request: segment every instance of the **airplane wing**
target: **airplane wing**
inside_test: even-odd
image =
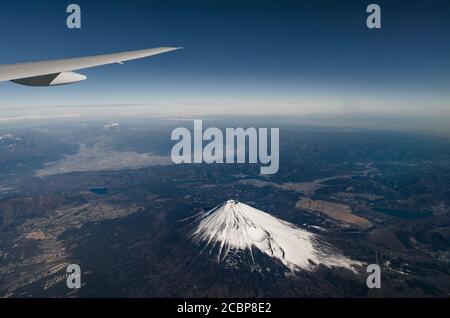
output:
[[[123,62],[148,57],[159,54],[176,50],[181,48],[167,47],[149,49],[119,53],[94,56],[77,58],[48,61],[26,63],[7,65],[0,65],[0,81],[12,81],[18,84],[30,86],[51,86],[69,84],[79,82],[85,80],[87,76],[72,72],[74,71],[104,65],[118,63],[122,64]]]

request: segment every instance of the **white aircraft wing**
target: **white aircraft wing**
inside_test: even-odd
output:
[[[119,53],[94,56],[77,58],[48,61],[26,63],[7,65],[0,65],[0,81],[12,81],[19,84],[30,86],[49,86],[69,84],[78,82],[86,79],[87,77],[83,75],[75,73],[72,71],[104,65],[116,63],[122,63],[126,61],[138,59],[176,50],[181,48],[167,47],[149,49]]]

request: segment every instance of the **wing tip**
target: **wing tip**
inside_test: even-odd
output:
[[[177,50],[181,50],[185,48],[183,47],[168,47],[167,49],[171,50],[172,51]]]
[[[184,47],[158,47],[160,48],[148,49],[151,50],[156,50],[160,53],[165,53],[173,51],[180,50],[184,49]]]

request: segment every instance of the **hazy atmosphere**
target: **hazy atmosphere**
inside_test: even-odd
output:
[[[181,46],[185,49],[145,60],[134,61],[121,65],[111,65],[92,70],[83,70],[89,81],[65,87],[31,89],[8,83],[0,83],[0,122],[22,119],[68,117],[90,114],[111,114],[111,109],[103,106],[116,106],[112,112],[116,114],[168,114],[172,115],[243,114],[273,115],[330,113],[387,114],[427,117],[433,127],[433,117],[447,123],[450,116],[450,67],[449,2],[436,0],[431,7],[424,1],[405,4],[391,1],[378,1],[383,9],[383,26],[381,30],[369,30],[365,25],[367,1],[304,1],[300,2],[238,1],[100,1],[77,1],[82,8],[82,30],[68,30],[65,26],[67,1],[38,1],[21,0],[3,4],[0,13],[0,34],[5,44],[0,53],[0,64],[4,64],[92,55],[161,46]]]

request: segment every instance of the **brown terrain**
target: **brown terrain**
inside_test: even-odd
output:
[[[345,204],[327,201],[319,200],[314,200],[307,198],[303,198],[296,203],[296,208],[309,211],[322,213],[336,220],[340,221],[354,225],[364,228],[368,228],[372,227],[372,223],[366,219],[353,214],[351,207]]]

